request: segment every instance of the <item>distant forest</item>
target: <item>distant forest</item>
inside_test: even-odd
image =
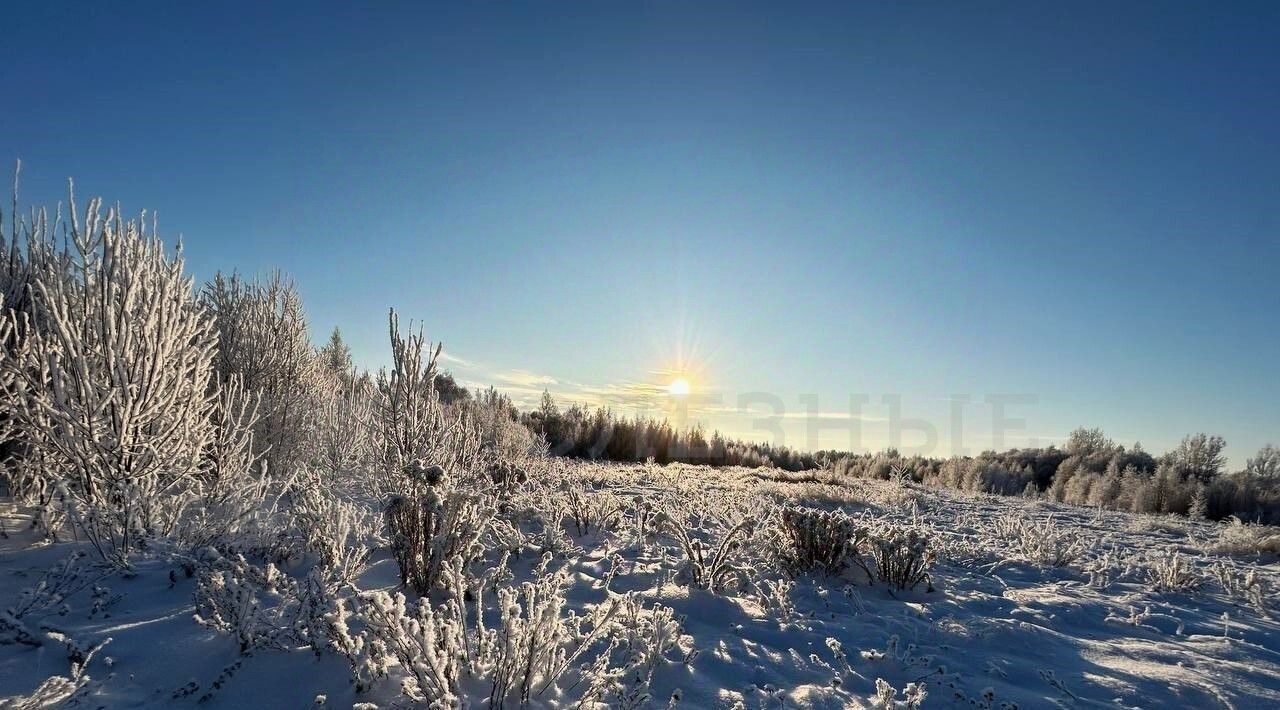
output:
[[[1058,502],[1143,513],[1175,514],[1220,519],[1235,516],[1245,520],[1280,524],[1280,448],[1265,445],[1240,471],[1226,471],[1225,440],[1219,436],[1197,434],[1186,436],[1176,448],[1157,457],[1136,444],[1128,447],[1113,442],[1100,429],[1077,428],[1063,447],[1026,448],[947,458],[903,455],[893,449],[877,453],[852,453],[831,450],[809,453],[782,446],[731,440],[698,427],[679,430],[663,419],[623,417],[605,408],[590,409],[576,404],[562,410],[546,392],[537,411],[520,412],[506,396],[491,389],[472,395],[445,373],[438,378],[437,389],[443,401],[457,403],[468,401],[491,420],[485,437],[494,442],[511,441],[559,456],[627,462],[689,463],[719,466],[774,467],[793,472],[816,469],[827,469],[836,481],[847,478],[899,479],[922,484],[983,493],[1041,497]]]

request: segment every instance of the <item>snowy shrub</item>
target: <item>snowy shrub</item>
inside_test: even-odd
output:
[[[526,483],[529,479],[528,473],[521,467],[510,462],[500,460],[489,465],[486,471],[490,480],[497,490],[508,494],[518,487]]]
[[[619,498],[611,492],[592,489],[580,481],[567,481],[561,487],[560,493],[565,515],[579,537],[595,532],[612,529],[623,512],[623,505]]]
[[[257,397],[244,389],[238,376],[218,384],[211,414],[213,429],[212,440],[205,450],[203,472],[190,481],[186,509],[170,535],[183,549],[194,550],[210,546],[228,546],[257,526],[264,514],[263,507],[271,482],[259,468],[261,459],[253,448],[253,429],[257,419]]]
[[[375,537],[377,518],[366,506],[343,498],[315,476],[308,476],[302,480],[293,497],[292,504],[287,510],[289,527],[300,534],[305,551],[315,556],[320,567],[336,582],[352,584],[366,568],[370,551],[370,540]]]
[[[366,626],[353,657],[358,686],[366,689],[374,679],[387,677],[395,665],[406,675],[401,689],[411,700],[441,708],[465,705],[470,696],[484,694],[491,708],[510,703],[524,706],[569,675],[575,677],[565,690],[577,690],[579,707],[597,703],[617,681],[618,670],[609,663],[617,642],[610,639],[619,604],[616,599],[580,615],[565,612],[565,595],[570,576],[564,570],[549,572],[549,555],[536,572],[534,581],[515,586],[497,587],[498,625],[488,629],[480,612],[489,579],[468,579],[461,560],[455,559],[446,567],[451,594],[445,602],[434,608],[426,598],[410,606],[403,594],[369,593],[363,595],[360,616]]]
[[[62,261],[66,271],[36,273],[31,285],[30,313],[9,312],[18,348],[0,362],[9,384],[7,415],[30,450],[57,464],[59,493],[67,500],[70,517],[104,558],[122,565],[142,537],[169,532],[184,508],[177,500],[191,477],[201,470],[203,453],[213,438],[211,382],[216,338],[209,318],[194,296],[191,280],[184,275],[181,251],[171,259],[144,220],[125,222],[114,208],[103,211],[101,200],[92,200],[80,220],[73,198]],[[40,227],[31,239],[53,252],[54,227]]]
[[[5,609],[6,613],[16,620],[62,605],[71,596],[97,582],[103,575],[100,571],[90,568],[85,562],[85,553],[76,551],[44,572],[36,584],[23,590],[16,602]]]
[[[1280,555],[1280,527],[1244,523],[1238,518],[1232,517],[1221,529],[1217,540],[1211,549],[1214,553],[1233,555],[1248,555],[1267,554]]]
[[[420,594],[427,594],[439,584],[446,563],[458,557],[468,563],[483,553],[481,538],[493,519],[495,510],[491,502],[458,486],[437,466],[426,466],[418,462],[409,466],[406,475],[416,482],[411,493],[393,498],[386,507],[385,518],[393,554],[399,567],[402,584],[410,586]]]
[[[373,430],[369,427],[375,413],[372,386],[366,379],[357,378],[353,371],[320,395],[315,433],[318,460],[333,477],[354,471],[367,470],[373,454]]]
[[[1112,612],[1108,613],[1104,620],[1107,623],[1124,625],[1136,628],[1141,628],[1158,633],[1168,633],[1156,623],[1161,623],[1172,627],[1172,633],[1177,636],[1183,635],[1185,631],[1185,623],[1173,615],[1153,612],[1148,605],[1140,608],[1130,606],[1128,610],[1128,617]]]
[[[898,696],[899,691],[882,678],[875,679],[876,693],[868,699],[870,708],[877,710],[919,710],[928,694],[925,686],[920,683],[908,683],[901,692],[901,700]]]
[[[274,597],[277,602],[283,601],[278,591],[289,582],[271,563],[264,568],[257,568],[239,558],[218,560],[223,564],[199,571],[193,597],[196,609],[194,616],[196,622],[211,629],[234,636],[242,654],[260,646],[275,643],[283,629],[281,602],[269,607],[264,605],[264,597]]]
[[[910,590],[929,579],[929,570],[936,556],[936,552],[932,543],[933,534],[922,526],[883,521],[868,526],[863,543],[864,554],[854,559],[872,580],[887,584],[900,590]]]
[[[1147,562],[1145,569],[1146,581],[1158,592],[1194,592],[1202,586],[1202,576],[1195,566],[1179,553],[1175,552],[1171,555],[1154,555]]]
[[[996,533],[1007,548],[1023,559],[1042,566],[1061,567],[1071,564],[1080,558],[1093,547],[1079,529],[1065,527],[1055,523],[1052,515],[1040,520],[1009,515],[995,519],[994,528]]]
[[[795,586],[795,582],[788,579],[769,579],[760,581],[757,585],[762,606],[771,611],[777,620],[784,623],[791,620],[796,614],[796,608],[791,596]]]
[[[504,699],[516,697],[523,706],[554,683],[588,650],[597,646],[595,658],[584,666],[591,681],[584,686],[588,696],[579,700],[579,706],[599,699],[615,682],[617,671],[608,666],[612,645],[599,651],[600,642],[607,642],[612,620],[620,604],[616,599],[597,607],[581,617],[572,612],[565,613],[565,593],[571,577],[566,570],[549,572],[546,568],[552,558],[544,556],[541,566],[535,571],[534,580],[515,587],[500,587],[497,591],[500,627],[489,631],[481,628],[490,662],[486,664],[492,679],[491,704],[501,705]]]
[[[852,517],[840,510],[829,511],[797,506],[787,506],[782,509],[780,520],[784,539],[789,543],[782,556],[784,565],[792,572],[815,570],[827,575],[840,575],[857,555],[865,532]]]
[[[112,639],[108,638],[102,642],[82,651],[72,660],[69,676],[52,676],[46,679],[28,696],[0,697],[0,710],[37,710],[41,708],[69,707],[79,700],[91,681],[91,677],[84,670],[100,649],[110,643]]]
[[[1261,615],[1269,618],[1270,612],[1269,607],[1270,591],[1264,579],[1258,574],[1258,570],[1253,568],[1242,570],[1233,562],[1219,559],[1213,565],[1212,570],[1224,593],[1233,599],[1249,601]]]
[[[623,672],[614,702],[615,706],[625,708],[646,708],[652,701],[651,684],[658,667],[673,663],[691,663],[698,653],[692,646],[692,639],[683,633],[681,622],[671,607],[658,604],[646,609],[635,596],[629,595],[622,599],[616,623],[619,633],[619,645],[624,657]]]
[[[658,515],[658,511],[647,495],[636,495],[631,497],[629,505],[624,509],[632,535],[637,545],[642,547],[648,544],[649,539],[655,530]]]
[[[756,517],[748,515],[732,520],[719,520],[713,517],[689,512],[687,508],[677,506],[682,512],[674,516],[664,516],[662,520],[665,532],[677,542],[684,556],[676,576],[677,581],[692,587],[715,591],[750,587],[752,567],[744,552],[744,544],[755,531]],[[704,532],[701,527],[708,523],[713,530]]]
[[[520,421],[520,414],[509,397],[491,388],[477,393],[475,398],[463,400],[460,404],[476,423],[481,445],[488,454],[498,460],[519,460],[545,453],[547,444]]]
[[[392,368],[378,373],[376,407],[373,422],[375,469],[374,492],[380,495],[387,493],[398,494],[419,490],[420,485],[406,476],[412,467],[423,463],[452,472],[470,472],[475,470],[479,449],[479,435],[474,423],[454,412],[446,413],[434,390],[440,346],[430,349],[421,330],[406,337],[400,333],[398,317],[393,309],[389,315],[389,330],[392,353]]]
[[[348,626],[352,614],[332,578],[319,570],[315,570],[297,586],[296,604],[293,608],[292,633],[297,640],[308,645],[318,657],[327,650],[348,655],[355,651],[355,642]]]

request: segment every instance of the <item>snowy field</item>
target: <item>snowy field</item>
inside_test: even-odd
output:
[[[406,707],[422,705],[609,707],[1126,707],[1259,708],[1280,706],[1280,608],[1271,591],[1280,587],[1275,558],[1249,551],[1275,530],[1066,507],[1026,499],[973,496],[886,481],[823,482],[822,476],[736,468],[588,464],[544,459],[495,477],[495,485],[432,480],[428,493],[468,528],[460,542],[427,535],[426,547],[460,543],[440,565],[425,608],[404,585],[375,494],[333,485],[284,495],[236,534],[200,548],[159,540],[134,555],[127,571],[106,567],[83,541],[50,541],[33,526],[29,510],[0,499],[4,535],[0,542],[0,696],[0,707],[42,707],[40,697],[72,707]]]

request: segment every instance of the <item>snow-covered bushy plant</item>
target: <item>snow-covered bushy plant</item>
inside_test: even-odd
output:
[[[1238,555],[1250,555],[1265,554],[1280,555],[1280,527],[1256,524],[1245,523],[1236,517],[1231,517],[1221,529],[1217,539],[1211,549],[1217,554]]]
[[[0,361],[7,385],[7,418],[28,448],[56,466],[59,493],[67,502],[71,518],[103,557],[121,565],[143,536],[168,533],[182,512],[181,498],[190,479],[201,471],[204,452],[213,437],[211,380],[216,338],[209,318],[196,299],[190,278],[184,275],[181,251],[171,258],[144,219],[126,222],[116,209],[103,209],[101,200],[93,199],[79,218],[73,195],[60,267],[37,272],[31,280],[29,312],[9,312],[16,349]],[[52,253],[56,226],[41,221],[30,239]]]
[[[920,683],[910,682],[903,688],[901,700],[898,696],[899,691],[882,678],[875,679],[876,693],[868,699],[870,708],[877,710],[918,710],[923,704],[928,695],[926,687]]]
[[[490,630],[479,627],[478,634],[484,645],[488,675],[492,680],[490,706],[502,706],[506,699],[517,699],[522,706],[554,684],[590,649],[596,652],[594,659],[583,665],[589,680],[583,687],[589,697],[579,699],[579,705],[590,705],[615,684],[618,672],[609,665],[614,642],[610,641],[611,623],[619,607],[618,599],[610,600],[580,616],[572,611],[564,612],[570,576],[566,570],[549,571],[551,556],[545,554],[531,581],[515,587],[500,587],[497,592],[500,627]]]
[[[775,618],[781,623],[789,622],[796,615],[796,608],[791,596],[795,587],[795,581],[788,579],[766,579],[759,582],[756,586],[759,591],[761,604],[772,613]]]
[[[203,471],[190,482],[188,494],[189,505],[171,535],[186,550],[195,550],[210,546],[231,546],[260,522],[271,481],[260,468],[261,456],[253,448],[253,430],[257,420],[257,396],[245,390],[239,376],[218,383],[210,417],[214,427],[212,440],[205,450]]]
[[[375,412],[372,385],[367,378],[360,378],[352,371],[334,381],[320,396],[315,433],[316,458],[334,477],[369,468],[373,452],[373,431],[370,426]]]
[[[865,532],[853,517],[840,510],[827,511],[822,509],[788,505],[782,509],[779,520],[784,538],[789,544],[782,554],[783,564],[792,572],[815,570],[826,575],[840,575],[858,554],[858,550]]]
[[[196,609],[194,620],[201,625],[234,636],[242,654],[263,645],[274,643],[285,629],[283,618],[285,596],[280,593],[291,586],[291,581],[270,564],[263,568],[256,567],[246,562],[243,557],[233,558],[217,558],[215,564],[198,572],[193,597]],[[275,601],[270,606],[264,601]]]
[[[524,468],[510,461],[500,459],[489,464],[485,470],[491,482],[497,490],[504,494],[508,495],[520,486],[528,482],[529,476]]]
[[[1152,555],[1147,561],[1145,568],[1146,581],[1158,592],[1179,592],[1184,593],[1196,591],[1202,586],[1203,580],[1202,575],[1190,561],[1177,551],[1170,555]]]
[[[1061,567],[1074,563],[1092,548],[1091,543],[1079,529],[1060,526],[1053,519],[1052,515],[1040,520],[1010,515],[998,517],[994,523],[994,531],[1007,548],[1023,559],[1042,566]]]
[[[495,627],[486,627],[483,613],[485,590],[492,584],[493,574],[482,579],[469,577],[461,560],[455,558],[447,566],[449,597],[434,608],[428,598],[411,605],[402,594],[375,592],[363,594],[360,615],[365,627],[353,653],[353,668],[359,688],[366,689],[377,679],[387,677],[397,665],[405,675],[401,690],[411,699],[431,707],[450,708],[468,705],[472,698],[487,697],[489,707],[501,707],[508,703],[524,706],[551,688],[577,691],[577,706],[591,706],[616,684],[619,670],[610,664],[617,642],[611,638],[620,602],[613,600],[580,615],[565,611],[565,593],[570,577],[564,570],[549,571],[550,556],[545,556],[532,581],[516,586],[497,586],[498,617]],[[572,682],[561,688],[561,680],[572,675]]]
[[[691,663],[697,654],[690,637],[683,633],[682,622],[671,607],[659,604],[646,608],[635,595],[628,595],[621,600],[617,621],[620,648],[624,657],[623,674],[614,701],[615,706],[625,708],[646,708],[652,700],[651,688],[654,675],[658,668],[671,663]]]
[[[0,710],[36,710],[44,708],[71,707],[76,701],[83,700],[83,695],[92,679],[85,671],[88,665],[100,649],[110,643],[112,639],[108,638],[81,652],[72,661],[68,676],[55,675],[47,678],[28,696],[0,697]]]
[[[1265,617],[1270,617],[1269,600],[1271,595],[1267,584],[1255,568],[1241,569],[1234,563],[1227,560],[1218,559],[1212,568],[1222,590],[1231,598],[1250,602],[1259,613]]]
[[[292,608],[292,633],[297,640],[308,645],[318,657],[328,650],[350,656],[356,645],[348,625],[352,613],[340,591],[337,581],[323,570],[315,569],[297,585],[295,602]]]
[[[296,530],[301,539],[303,549],[314,557],[327,576],[340,583],[352,584],[365,569],[379,522],[374,512],[365,505],[345,498],[330,486],[326,487],[320,477],[304,469],[304,474],[295,481],[296,487],[290,504],[286,511],[290,529]]]
[[[595,490],[578,480],[567,480],[561,486],[559,498],[564,504],[564,516],[571,524],[579,537],[595,532],[612,529],[620,517],[624,508],[621,500],[613,493],[603,490]]]
[[[494,517],[496,510],[492,502],[482,495],[464,489],[447,476],[442,468],[415,462],[407,467],[406,475],[412,482],[408,493],[393,498],[386,507],[385,518],[393,554],[399,567],[402,584],[410,586],[420,594],[427,594],[439,584],[446,563],[459,557],[467,564],[484,552],[481,539]]]
[[[14,643],[32,646],[42,646],[41,635],[31,631],[23,620],[59,606],[65,610],[65,603],[68,598],[99,580],[103,575],[84,564],[85,552],[76,551],[47,570],[34,585],[23,590],[13,604],[0,609],[0,644]]]
[[[82,551],[75,551],[45,571],[35,585],[22,590],[16,602],[5,608],[7,612],[19,619],[63,604],[68,598],[98,581],[103,576],[99,570],[95,570],[85,562],[86,554]]]
[[[370,481],[376,495],[401,494],[416,484],[405,478],[411,466],[421,462],[454,473],[469,473],[476,470],[479,451],[479,435],[475,424],[459,411],[446,411],[435,393],[438,358],[442,347],[429,348],[421,329],[406,336],[401,333],[395,310],[389,312],[389,331],[392,354],[392,367],[379,373],[376,386],[375,412],[373,420],[374,478]]]
[[[854,558],[872,580],[887,584],[900,590],[909,590],[929,580],[929,570],[936,556],[932,532],[921,525],[879,521],[868,526],[865,534],[864,555]]]
[[[663,530],[677,542],[684,556],[676,576],[677,581],[696,588],[717,591],[747,588],[751,583],[752,567],[744,549],[745,544],[754,533],[758,520],[750,514],[727,519],[695,512],[685,505],[674,505],[675,515],[664,514],[662,518]]]

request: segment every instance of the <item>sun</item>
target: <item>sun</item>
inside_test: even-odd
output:
[[[672,396],[687,396],[690,392],[690,385],[688,380],[682,377],[679,377],[672,381],[668,386],[668,393]]]

